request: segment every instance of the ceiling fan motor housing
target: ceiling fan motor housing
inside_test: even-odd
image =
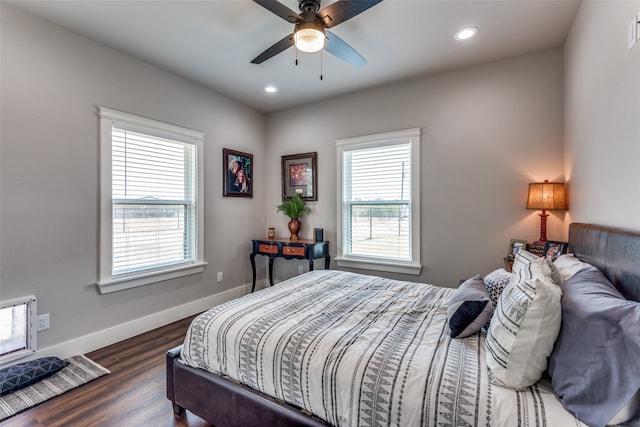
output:
[[[299,8],[301,12],[310,12],[317,13],[320,7],[320,1],[316,0],[299,0]]]

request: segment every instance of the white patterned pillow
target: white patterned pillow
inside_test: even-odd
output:
[[[547,359],[553,349],[554,343],[559,331],[561,322],[561,311],[560,302],[562,293],[559,286],[551,280],[549,276],[539,275],[543,268],[542,264],[545,260],[541,259],[532,262],[534,277],[529,279],[520,279],[510,284],[504,289],[492,318],[485,343],[487,351],[487,365],[490,369],[491,381],[495,384],[515,389],[526,388],[539,380],[547,367]]]
[[[553,282],[559,285],[563,283],[559,272],[554,263],[550,260],[539,257],[532,253],[524,250],[521,250],[516,254],[512,268],[512,272],[521,280],[525,279],[530,279],[536,277],[550,277]]]
[[[484,277],[484,281],[485,287],[488,292],[494,308],[496,307],[500,296],[507,285],[511,282],[516,280],[517,276],[511,272],[507,272],[503,267],[499,269],[495,270]]]

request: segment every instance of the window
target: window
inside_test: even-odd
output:
[[[2,363],[19,358],[36,351],[36,330],[35,325],[36,311],[36,300],[34,296],[28,296],[5,301],[0,301],[0,363]]]
[[[420,128],[346,139],[337,140],[338,160],[338,206],[338,256],[336,261],[339,266],[419,275],[421,268],[420,262],[419,195],[419,154]]]
[[[106,293],[200,272],[204,270],[203,249],[201,156],[203,133],[100,107],[101,127],[101,211],[100,276],[98,283],[101,293]]]

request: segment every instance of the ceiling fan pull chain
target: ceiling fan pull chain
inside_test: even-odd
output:
[[[295,64],[297,67],[298,63],[298,50],[299,49],[295,48]]]
[[[320,80],[323,80],[323,50],[321,50],[320,53],[321,65],[320,76]]]

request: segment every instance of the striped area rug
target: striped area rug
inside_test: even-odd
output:
[[[49,377],[22,389],[0,397],[0,421],[63,393],[109,373],[111,372],[83,355],[77,355],[66,360],[71,364]]]

